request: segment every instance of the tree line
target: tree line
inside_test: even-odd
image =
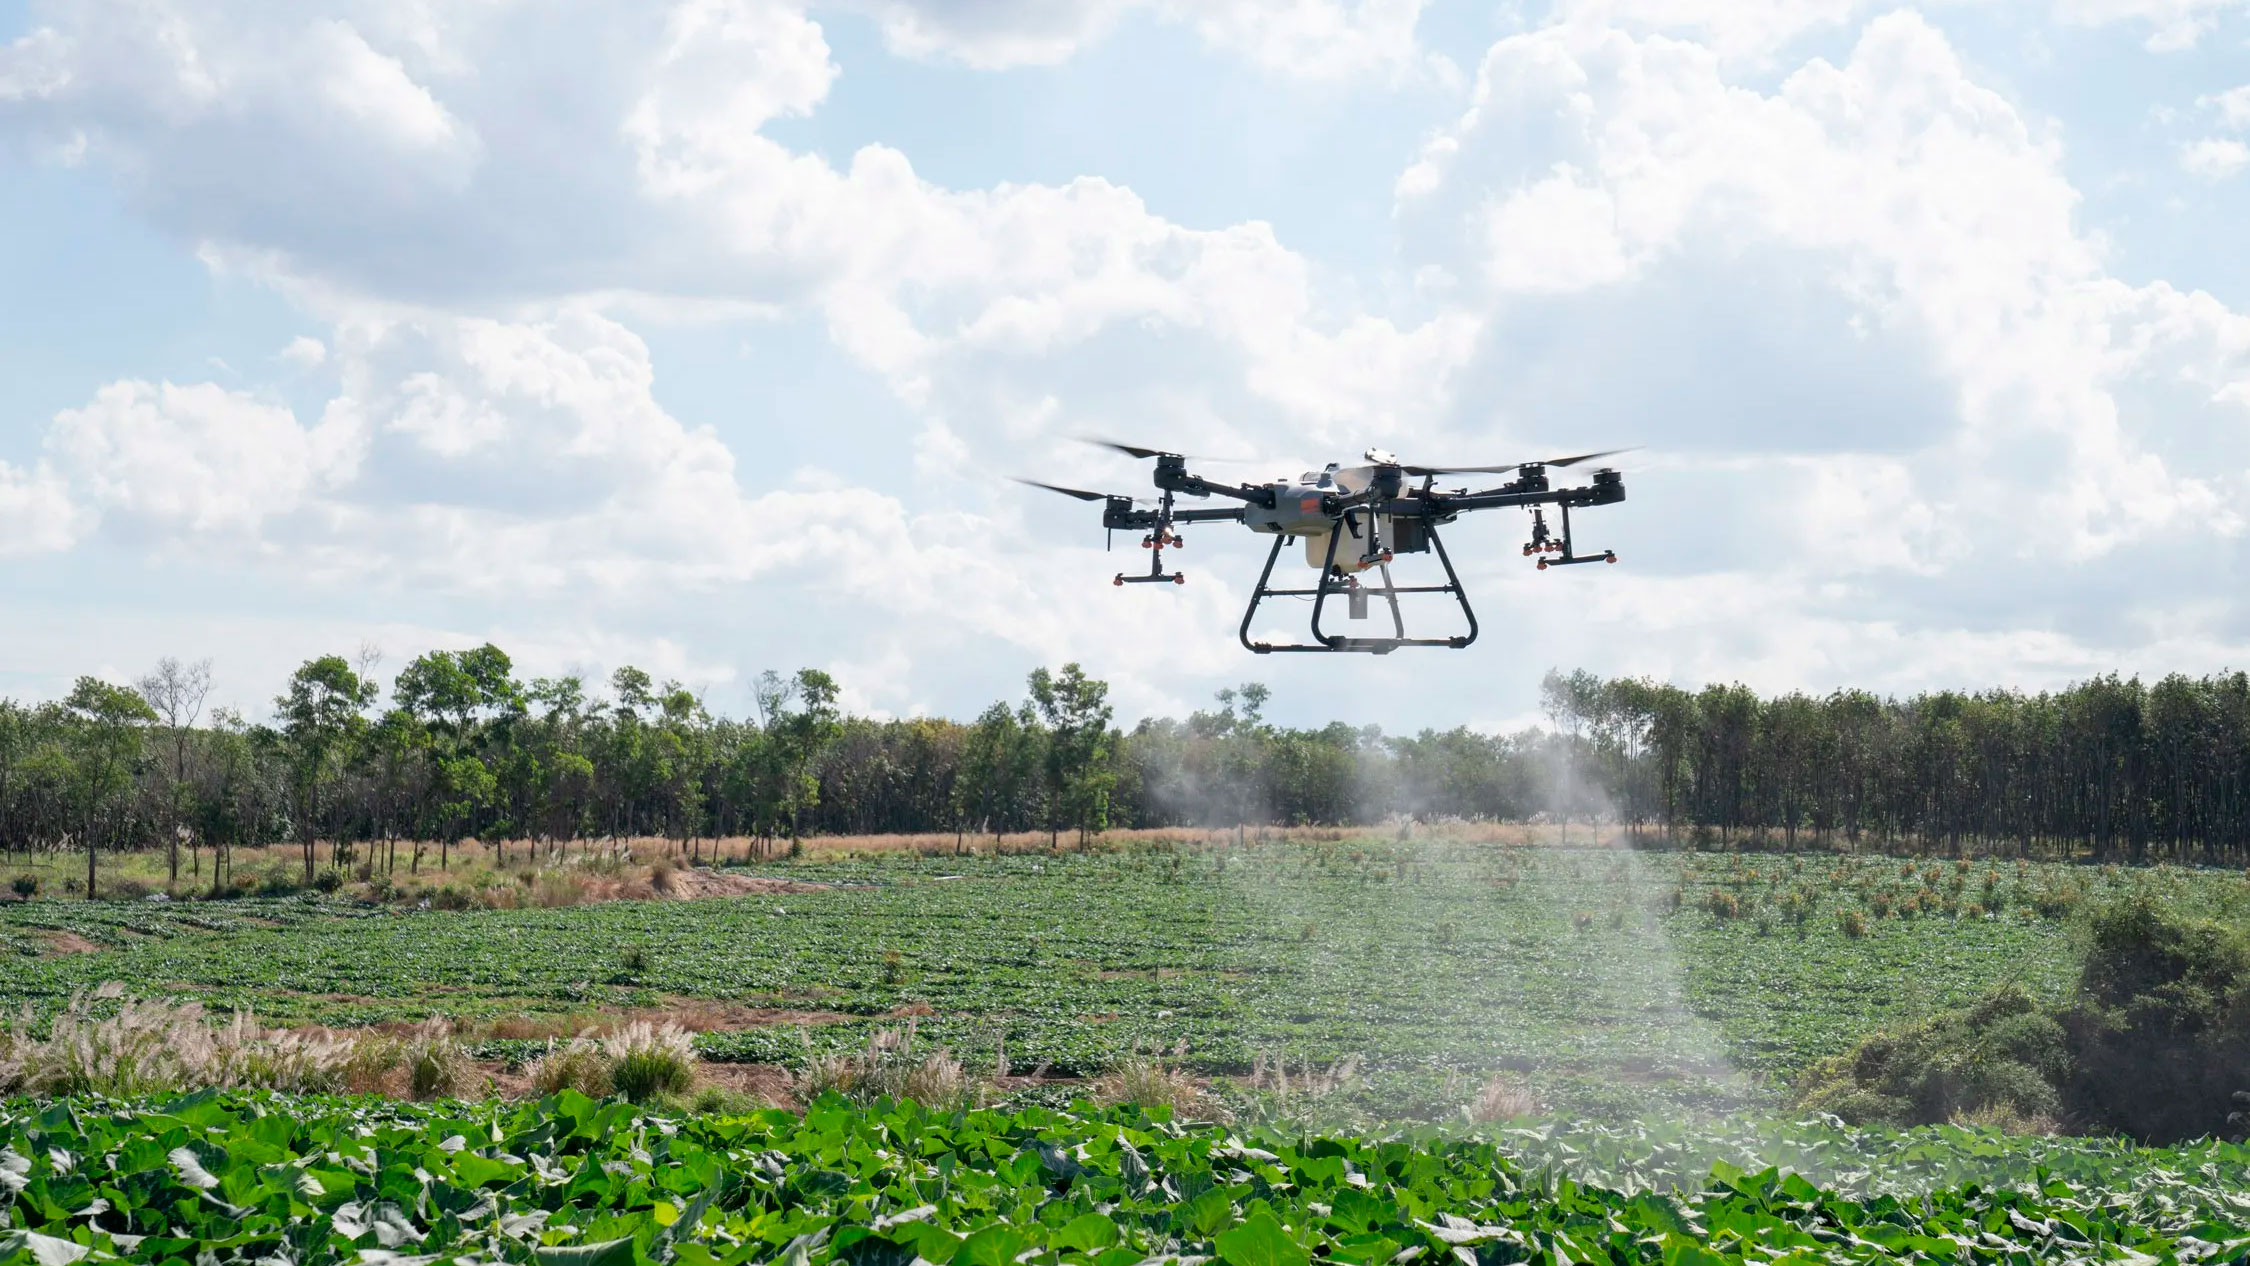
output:
[[[693,691],[624,666],[598,687],[576,676],[520,680],[507,653],[492,645],[417,656],[384,687],[375,654],[321,656],[298,667],[264,718],[206,707],[212,665],[168,659],[130,686],[85,677],[60,701],[0,701],[0,848],[84,850],[91,893],[102,850],[162,848],[172,876],[220,878],[233,847],[295,842],[309,881],[323,840],[335,862],[417,870],[464,839],[560,841],[662,835],[693,858],[712,837],[749,837],[763,852],[806,834],[930,833],[1087,835],[1115,827],[1373,823],[1401,817],[1612,822],[1648,838],[1749,847],[1832,847],[2240,862],[2250,855],[2250,679],[2239,673],[2155,682],[2104,676],[2051,693],[1935,691],[1900,700],[1858,691],[1764,697],[1739,684],[1690,690],[1654,681],[1549,673],[1541,692],[1549,724],[1511,734],[1426,730],[1408,737],[1339,722],[1304,729],[1267,722],[1264,685],[1221,690],[1212,708],[1118,728],[1104,684],[1073,664],[1031,673],[1023,700],[995,702],[972,721],[859,718],[839,709],[837,682],[818,669],[757,677],[750,716],[714,715]]]

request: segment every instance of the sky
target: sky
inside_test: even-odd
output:
[[[1203,707],[1222,686],[1265,681],[1282,722],[1501,727],[1532,718],[1549,668],[1786,691],[2044,688],[2095,675],[2250,668],[2250,249],[2250,0],[1521,0],[560,0],[0,0],[0,696],[54,698],[82,673],[129,681],[164,656],[213,659],[218,698],[258,718],[300,661],[378,651],[384,677],[424,650],[499,643],[528,677],[638,665],[740,715],[759,671],[825,668],[859,712],[966,717],[1067,660],[1110,682],[1121,721]],[[1254,658],[1234,638],[1265,542],[1232,526],[1191,531],[1180,586],[1112,586],[1139,548],[1104,555],[1098,510],[1007,478],[1145,493],[1147,466],[1076,441],[1086,434],[1240,460],[1214,477],[1284,477],[1381,446],[1419,463],[1497,463],[1623,445],[1628,501],[1578,518],[1581,544],[1616,549],[1619,565],[1535,572],[1519,511],[1469,516],[1445,535],[1483,627],[1468,650]],[[1259,630],[1281,636],[1304,612],[1277,601]]]

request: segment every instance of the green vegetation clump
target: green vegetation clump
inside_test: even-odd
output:
[[[2059,1022],[2019,987],[2003,987],[1969,1008],[1949,1011],[1900,1029],[1871,1035],[1849,1053],[1820,1062],[1809,1073],[1801,1105],[1858,1124],[1944,1123],[2002,1109],[2027,1122],[2055,1122],[2063,1108],[2057,1085],[2070,1068],[2066,1033]]]
[[[608,1080],[616,1093],[635,1103],[649,1103],[663,1096],[685,1094],[693,1084],[696,1058],[689,1035],[676,1025],[635,1021],[602,1040],[601,1050],[608,1060]]]
[[[1800,1103],[1854,1122],[1898,1125],[1985,1119],[2053,1129],[2112,1130],[2156,1142],[2237,1131],[2238,1093],[2250,1088],[2250,935],[2238,927],[2182,914],[2145,895],[2120,900],[2088,918],[2081,970],[2074,995],[2062,1005],[2044,1005],[2018,987],[2004,985],[1976,1003],[1865,1038],[1853,1051],[1816,1063],[1804,1080]]]
[[[2089,1124],[2120,1129],[2140,1138],[2161,1141],[2229,1131],[2228,1114],[2242,1107],[2235,1095],[2250,1090],[2250,935],[2241,926],[2182,916],[2152,898],[2141,897],[2115,904],[2092,919],[2076,1003],[2063,1017],[2072,1032],[2074,1067],[2065,1088],[2071,1111]]]

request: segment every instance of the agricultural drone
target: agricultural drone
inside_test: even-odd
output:
[[[1185,548],[1176,527],[1230,521],[1275,538],[1241,624],[1239,636],[1246,649],[1256,652],[1388,652],[1403,647],[1467,647],[1478,637],[1478,623],[1437,530],[1467,512],[1506,507],[1525,507],[1531,514],[1530,538],[1522,550],[1539,568],[1616,561],[1615,551],[1576,552],[1570,511],[1624,501],[1625,491],[1619,471],[1602,466],[1583,487],[1554,487],[1547,472],[1611,456],[1619,450],[1495,466],[1424,466],[1407,464],[1380,448],[1365,451],[1365,465],[1343,467],[1333,462],[1320,471],[1263,483],[1222,484],[1188,472],[1183,454],[1103,440],[1088,441],[1138,459],[1154,459],[1153,482],[1161,497],[1152,500],[1071,488],[1025,479],[1018,482],[1104,505],[1103,526],[1108,532],[1139,531],[1151,559],[1147,574],[1117,574],[1114,584],[1185,583],[1184,574],[1164,571],[1164,550]],[[1271,597],[1311,598],[1311,642],[1278,644],[1251,640],[1250,628],[1262,601]],[[1450,594],[1467,622],[1467,633],[1444,637],[1408,637],[1399,598],[1411,594]],[[1366,619],[1371,598],[1385,600],[1395,635],[1360,638],[1324,632],[1323,616],[1330,597],[1344,598],[1350,620]],[[1445,584],[1397,585],[1389,567],[1397,555],[1434,552],[1445,572]],[[1272,574],[1283,547],[1302,541],[1306,564],[1320,573],[1312,588],[1273,588]],[[1513,480],[1485,491],[1435,488],[1439,475],[1513,473]],[[1175,508],[1177,497],[1232,499],[1240,505],[1214,508]],[[1550,505],[1559,511],[1560,531],[1551,530],[1544,513]],[[1377,571],[1380,585],[1362,583],[1361,574]]]

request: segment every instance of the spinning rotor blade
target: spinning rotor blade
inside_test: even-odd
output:
[[[1185,454],[1170,454],[1166,451],[1127,444],[1103,438],[1086,436],[1078,437],[1081,442],[1114,450],[1135,458],[1144,459],[1167,455],[1185,457]]]
[[[1225,464],[1250,464],[1258,460],[1253,458],[1226,458],[1207,455],[1187,454],[1135,445],[1096,436],[1077,436],[1078,441],[1094,446],[1107,448],[1135,458],[1143,459],[1168,456],[1185,460]]]
[[[1459,473],[1509,473],[1527,466],[1540,466],[1561,468],[1636,450],[1632,448],[1621,448],[1559,458],[1497,465],[1475,466],[1434,466],[1402,465],[1401,469],[1407,474],[1415,477]]]
[[[1055,492],[1086,501],[1106,501],[1112,499],[1112,495],[1096,492],[1065,487],[1019,477],[1010,477],[1014,482]]]

